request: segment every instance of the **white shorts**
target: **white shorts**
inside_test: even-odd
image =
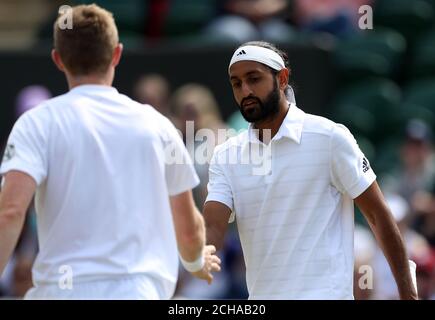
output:
[[[147,300],[168,299],[159,285],[153,278],[142,275],[135,276],[95,281],[73,283],[72,288],[61,288],[58,284],[39,285],[32,288],[27,292],[24,298],[28,300],[41,299],[82,300],[135,300],[142,299]]]

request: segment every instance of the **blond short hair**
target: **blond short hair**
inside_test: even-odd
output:
[[[81,75],[98,74],[102,74],[106,73],[111,63],[114,49],[119,44],[118,31],[112,13],[94,4],[90,5],[80,5],[72,7],[72,29],[62,28],[61,22],[66,20],[65,13],[59,15],[54,25],[54,48],[59,54],[63,63],[68,71],[75,76]]]

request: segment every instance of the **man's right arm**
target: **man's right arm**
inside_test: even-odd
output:
[[[163,131],[162,136],[165,160],[165,178],[168,191],[177,243],[180,259],[185,269],[197,277],[206,280],[211,283],[213,277],[211,271],[220,271],[220,259],[214,254],[216,250],[211,246],[205,246],[205,230],[204,221],[194,202],[191,190],[199,184],[199,179],[196,174],[189,154],[180,136],[174,126],[168,119],[163,119],[162,124],[166,125],[166,130]],[[172,154],[176,154],[174,159]]]
[[[195,206],[191,190],[170,197],[172,213],[179,253],[184,263],[192,264],[203,256],[204,262],[203,268],[191,273],[197,277],[206,280],[210,283],[213,279],[212,272],[220,271],[220,259],[214,254],[216,250],[214,246],[205,246],[205,231],[204,220]]]
[[[175,229],[179,252],[182,258],[188,261],[194,261],[201,253],[202,249],[205,244],[205,230],[203,218],[195,206],[191,190],[170,197],[171,209],[172,209],[174,225]]]
[[[13,170],[6,173],[4,186],[0,193],[0,277],[10,258],[17,243],[24,224],[27,209],[31,201],[36,188],[35,180],[30,176],[23,172]]]
[[[209,201],[204,204],[203,214],[205,221],[207,233],[207,243],[215,246],[219,250],[223,247],[226,231],[228,226],[228,222],[231,214],[231,209],[225,205],[217,201]]]
[[[207,186],[208,192],[207,198],[203,210],[203,214],[205,221],[207,233],[207,243],[215,246],[218,250],[222,249],[229,220],[234,207],[233,194],[230,180],[225,172],[228,167],[226,165],[227,155],[225,146],[223,150],[221,146],[216,147],[214,151],[213,156],[210,162],[209,171],[209,182]]]

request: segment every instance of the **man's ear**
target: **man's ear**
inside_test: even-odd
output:
[[[289,79],[289,69],[285,68],[281,70],[278,75],[279,79],[279,81],[280,89],[285,90],[286,86],[287,87]]]
[[[52,49],[51,53],[51,57],[54,63],[60,71],[65,72],[65,67],[58,52],[54,49]]]
[[[115,48],[113,53],[112,60],[112,66],[115,67],[119,64],[121,57],[123,49],[123,47],[122,43],[119,43]]]

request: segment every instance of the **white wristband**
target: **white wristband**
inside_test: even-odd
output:
[[[418,293],[417,283],[416,278],[416,265],[414,261],[410,260],[409,259],[409,264],[411,275],[412,282],[417,293]]]
[[[180,256],[180,260],[182,264],[187,271],[192,273],[195,272],[199,271],[204,267],[205,261],[204,256],[201,252],[200,258],[199,256],[195,261],[190,262],[186,261]]]

